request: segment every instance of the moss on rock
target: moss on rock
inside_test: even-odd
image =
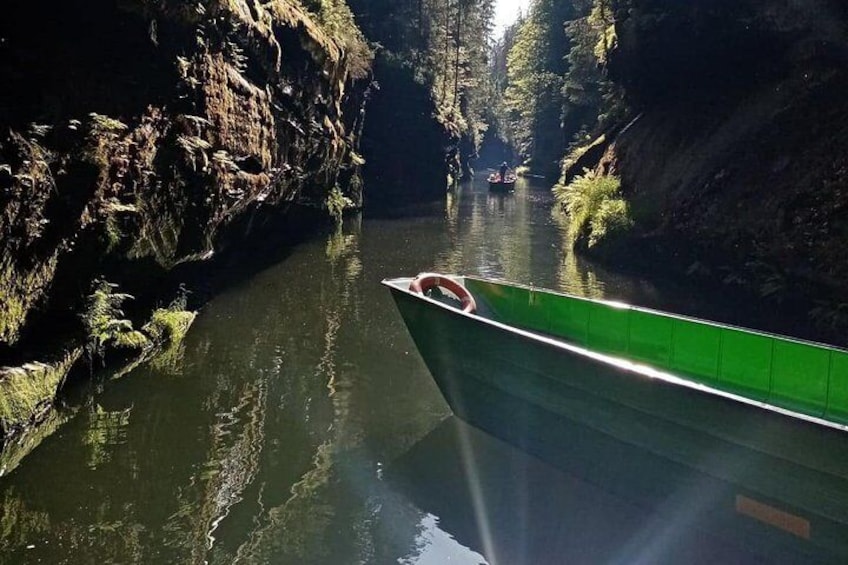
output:
[[[196,312],[182,310],[169,308],[161,308],[154,311],[150,321],[143,327],[143,331],[156,343],[162,345],[169,345],[182,342],[189,328],[193,322],[196,316]]]
[[[56,362],[50,363],[35,362],[12,368],[0,368],[0,438],[4,439],[36,421],[48,410],[71,368],[82,354],[83,349],[79,347],[71,350]]]

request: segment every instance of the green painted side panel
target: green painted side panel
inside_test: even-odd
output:
[[[494,314],[494,318],[509,323],[511,319],[513,307],[513,299],[515,288],[503,285],[469,279],[466,279],[466,287],[473,296],[480,301],[484,301],[486,305]]]
[[[848,352],[836,351],[832,351],[829,378],[828,401],[826,415],[829,419],[848,424]]]
[[[669,367],[671,356],[672,335],[674,319],[668,317],[634,310],[630,312],[629,355],[635,360],[645,362],[659,368]]]
[[[555,335],[575,344],[648,364],[660,370],[667,370],[715,387],[806,414],[848,424],[848,352],[826,347],[664,314],[628,308],[617,308],[608,304],[535,290],[469,279],[465,282],[473,295],[502,323]],[[506,355],[522,355],[521,350],[498,352]]]
[[[720,364],[719,371],[720,383],[727,385],[728,389],[762,400],[768,400],[770,393],[771,381],[772,352],[774,339],[768,336],[757,335],[734,329],[724,328],[722,332]]]
[[[572,299],[560,300],[553,295],[549,295],[550,307],[550,333],[564,337],[576,344],[586,346],[588,342],[589,314],[591,303],[586,301]]]
[[[623,355],[627,353],[629,318],[630,310],[618,308],[602,304],[590,304],[589,317],[589,337],[588,344],[590,348],[602,352]]]
[[[589,312],[591,303],[580,300],[570,300],[561,304],[561,307],[555,315],[551,312],[551,333],[564,336],[572,340],[579,345],[589,345]]]
[[[830,360],[830,351],[816,346],[776,339],[774,343],[774,355],[772,373],[772,392],[771,401],[776,404],[817,416],[823,415],[826,403]]]
[[[520,291],[515,294],[515,307],[513,311],[516,324],[522,327],[543,332],[548,332],[549,326],[547,309],[543,307],[543,302],[550,304],[551,295],[535,291],[523,289],[516,289]]]
[[[528,302],[529,290],[522,288],[513,288],[510,297],[511,305],[510,303],[509,315],[510,323],[520,327],[526,327],[525,322],[527,318],[527,313],[526,311]]]
[[[687,320],[674,319],[671,368],[681,371],[703,382],[715,384],[717,380],[718,361],[721,332],[719,328]]]

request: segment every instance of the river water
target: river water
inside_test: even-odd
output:
[[[0,477],[0,561],[12,563],[114,563],[473,564],[639,562],[751,562],[828,556],[808,549],[799,536],[751,519],[745,543],[725,538],[713,512],[684,511],[688,500],[632,501],[616,486],[593,480],[592,467],[607,464],[590,452],[579,466],[566,471],[456,420],[450,412],[415,349],[381,279],[427,271],[467,273],[504,278],[593,297],[607,297],[714,317],[740,310],[722,298],[602,270],[566,252],[565,227],[554,213],[548,188],[521,181],[514,195],[491,195],[480,180],[448,195],[445,202],[414,208],[388,219],[349,218],[340,230],[318,235],[294,248],[284,259],[214,297],[203,309],[180,351],[96,387],[98,392],[58,413],[55,430],[35,451]]]

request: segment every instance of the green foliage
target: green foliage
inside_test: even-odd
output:
[[[118,120],[95,113],[90,113],[86,122],[87,132],[87,142],[83,148],[83,156],[89,162],[104,171],[108,171],[110,156],[114,149],[115,142],[129,130],[129,126]]]
[[[531,5],[530,15],[520,25],[516,33],[514,42],[507,56],[507,86],[505,92],[505,100],[509,113],[509,125],[516,149],[525,161],[533,163],[535,168],[543,172],[561,157],[564,146],[559,128],[563,105],[562,94],[565,74],[569,68],[566,58],[570,48],[570,39],[565,31],[565,24],[575,18],[577,14],[573,2],[557,0],[535,0]]]
[[[610,175],[598,175],[592,171],[585,171],[584,175],[579,176],[566,186],[558,185],[554,188],[555,197],[558,203],[569,215],[569,234],[575,241],[583,237],[587,238],[589,248],[610,235],[628,229],[632,226],[628,204],[620,196],[620,179]]]
[[[591,247],[606,238],[608,234],[616,233],[624,231],[632,227],[633,223],[630,217],[628,205],[625,200],[618,198],[603,200],[596,212],[590,219],[589,228],[590,233],[589,237],[588,246]]]
[[[3,511],[0,515],[0,552],[6,555],[10,555],[15,551],[30,544],[32,539],[42,539],[51,536],[54,530],[51,521],[51,517],[49,512],[39,508],[38,504],[21,493],[19,489],[5,488],[0,501],[0,507]],[[11,465],[7,468],[4,464],[2,469],[9,473],[16,465]],[[3,457],[7,456],[5,450]]]
[[[138,209],[136,205],[124,204],[114,198],[100,205],[100,215],[103,219],[103,228],[102,237],[105,241],[106,245],[106,252],[110,253],[117,250],[120,246],[126,235],[122,229],[121,216],[132,214],[138,214]]]
[[[133,330],[132,322],[123,318],[124,314],[121,308],[123,302],[134,297],[128,294],[115,292],[117,285],[104,280],[96,280],[94,284],[92,293],[87,299],[85,309],[81,317],[87,336],[86,350],[90,358],[104,355],[107,346],[111,345],[134,348],[144,346],[147,340],[144,336]]]
[[[610,52],[617,42],[613,7],[610,0],[593,0],[590,12],[568,24],[566,29],[572,45],[567,57],[569,69],[565,77],[563,94],[565,98],[564,116],[583,115],[582,123],[575,124],[575,130],[579,126],[587,130],[601,130],[609,123],[620,118],[623,110],[623,92],[606,77],[604,70]]]
[[[434,117],[455,137],[466,136],[477,148],[488,125],[486,118],[489,99],[486,91],[487,63],[487,43],[494,11],[494,0],[349,0],[358,21],[371,39],[379,42],[383,57],[410,72],[416,81],[428,87],[434,106]]]
[[[456,137],[467,136],[475,148],[479,147],[488,125],[485,119],[487,100],[484,77],[488,75],[486,41],[493,12],[493,0],[427,0],[422,2],[429,31],[426,37],[425,55],[417,66],[417,71],[424,82],[430,84],[434,101],[436,105],[435,117]]]
[[[113,339],[114,346],[118,348],[138,350],[148,347],[150,343],[146,336],[141,331],[134,330],[119,332]]]
[[[595,0],[591,13],[588,18],[588,22],[596,39],[594,50],[594,54],[600,64],[606,64],[610,52],[617,42],[617,38],[614,15],[615,8],[612,0]]]
[[[508,55],[515,43],[516,35],[521,24],[521,20],[505,29],[503,35],[492,42],[489,49],[488,71],[483,85],[484,89],[485,105],[483,118],[487,125],[487,135],[492,135],[494,139],[498,139],[511,147],[515,145],[512,130],[510,126],[510,115],[505,99],[505,92],[508,85],[507,74],[507,61]]]
[[[367,76],[373,57],[373,53],[355,20],[354,16],[345,0],[302,0],[303,6],[315,16],[324,32],[341,46],[348,58],[352,75],[356,78],[362,78]]]
[[[619,119],[623,108],[621,91],[606,78],[604,69],[608,55],[616,43],[614,14],[616,7],[612,0],[534,0],[528,17],[519,26],[507,47],[507,72],[504,96],[508,116],[506,120],[509,138],[523,160],[538,172],[549,174],[555,171],[555,165],[568,150],[568,146],[596,136],[610,123]],[[502,46],[496,43],[493,59],[497,61]]]
[[[325,207],[330,215],[338,222],[342,221],[342,217],[345,210],[354,206],[354,202],[344,195],[340,187],[336,185],[330,191],[325,202]]]
[[[123,237],[123,233],[119,222],[114,214],[107,214],[104,221],[104,234],[107,246],[106,252],[110,253],[118,248]]]
[[[5,155],[16,154],[16,164],[0,164],[0,172],[9,185],[0,190],[0,343],[15,344],[26,317],[45,295],[52,281],[60,252],[56,247],[48,248],[41,239],[55,218],[48,217],[48,208],[52,200],[57,198],[58,191],[51,167],[56,163],[56,156],[33,139],[28,139],[16,132],[8,132],[8,146],[5,140],[0,144],[0,151]]]
[[[596,17],[597,7],[591,13],[568,23],[566,27],[566,31],[571,41],[571,48],[567,55],[569,66],[564,83],[564,94],[568,103],[577,106],[600,106],[600,86],[604,80],[601,64],[605,61],[606,51],[599,53],[598,46],[607,44],[601,39],[605,23]]]

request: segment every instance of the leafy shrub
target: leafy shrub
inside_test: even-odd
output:
[[[622,199],[607,199],[601,203],[596,213],[590,220],[589,225],[590,231],[588,244],[590,248],[598,242],[604,239],[608,234],[625,231],[633,225],[629,215],[629,208],[627,202]]]
[[[569,234],[576,241],[583,237],[587,238],[590,248],[611,234],[629,229],[632,225],[627,202],[620,197],[620,179],[611,175],[599,175],[592,171],[585,170],[583,175],[577,177],[567,185],[558,185],[553,188],[556,200],[569,216]]]

